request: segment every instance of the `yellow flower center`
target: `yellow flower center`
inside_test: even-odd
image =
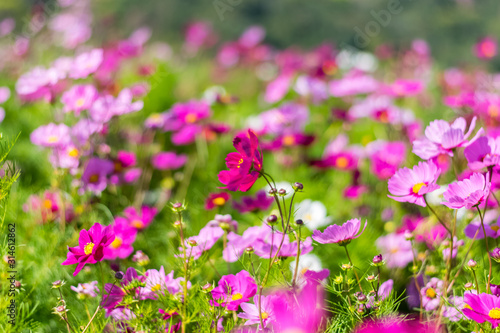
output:
[[[161,290],[159,289],[161,289],[161,285],[159,284],[157,284],[150,289],[154,292]]]
[[[44,200],[43,204],[44,208],[49,209],[53,208],[52,207],[52,201],[47,199],[48,200]]]
[[[143,221],[139,220],[135,219],[137,220],[133,220],[131,224],[132,224],[133,227],[140,229],[144,227],[144,225]]]
[[[349,163],[348,159],[345,157],[340,157],[336,159],[335,163],[338,168],[343,169],[347,167]]]
[[[384,110],[379,113],[379,120],[383,123],[388,123],[389,119],[389,115],[387,110]]]
[[[304,275],[308,270],[308,268],[306,267],[304,268],[300,271],[301,274]]]
[[[78,150],[75,148],[71,148],[73,149],[68,150],[68,155],[71,157],[78,157]]]
[[[499,230],[500,228],[499,226],[491,226],[490,228],[495,231],[495,232]]]
[[[262,319],[264,320],[268,318],[269,318],[269,314],[265,312],[262,312]]]
[[[436,291],[432,288],[428,288],[426,291],[426,296],[430,298],[435,298],[437,295]]]
[[[85,255],[88,255],[92,253],[93,249],[95,244],[91,242],[90,242],[85,245],[84,250]]]
[[[99,180],[99,176],[98,174],[94,174],[89,177],[89,182],[92,183],[97,183]]]
[[[245,161],[241,158],[238,162],[237,168],[240,168],[241,164]]]
[[[190,123],[194,123],[197,119],[197,115],[195,114],[191,114],[191,113],[185,116],[187,117],[185,118],[186,122]]]
[[[463,307],[463,309],[468,309],[472,310],[471,306],[467,304],[466,303]]]
[[[217,206],[221,206],[225,204],[226,202],[226,200],[225,199],[221,197],[216,197],[218,198],[213,199],[213,204]]]
[[[54,135],[52,135],[48,137],[48,142],[50,143],[54,143],[59,141],[59,137]]]
[[[119,248],[122,245],[123,241],[120,237],[115,237],[114,241],[112,242],[110,246],[115,249]]]
[[[231,299],[234,301],[239,300],[243,298],[243,295],[241,293],[237,293],[233,295],[232,295]]]
[[[426,187],[427,185],[424,183],[419,183],[415,184],[412,188],[412,190],[414,194],[418,194],[420,190],[422,187]]]
[[[85,101],[85,99],[84,98],[81,98],[77,99],[76,103],[75,103],[77,107],[82,107],[84,105]]]
[[[488,316],[493,319],[500,319],[500,308],[494,308],[489,311]]]
[[[290,135],[286,135],[288,136],[283,137],[283,144],[286,146],[290,146],[294,144],[295,142],[295,140],[294,136]]]
[[[389,251],[392,253],[393,253],[393,254],[398,252],[400,250],[397,248],[393,248]]]

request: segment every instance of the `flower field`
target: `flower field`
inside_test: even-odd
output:
[[[144,22],[124,32],[94,18],[90,1],[58,0],[58,9],[49,16],[44,8],[33,7],[27,28],[20,34],[19,22],[10,17],[0,19],[0,189],[2,332],[249,332],[304,333],[329,332],[497,332],[500,321],[500,194],[500,77],[489,65],[498,57],[496,38],[485,34],[469,49],[475,60],[451,68],[434,59],[430,45],[421,38],[396,47],[384,42],[368,52],[327,42],[308,48],[292,45],[280,48],[267,41],[264,27],[250,24],[233,39],[223,39],[210,21],[190,20],[184,30],[174,31],[182,42],[169,44]]]

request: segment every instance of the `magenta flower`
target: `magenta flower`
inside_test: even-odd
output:
[[[458,209],[463,207],[470,209],[477,206],[486,200],[490,191],[491,183],[487,180],[485,176],[479,173],[474,173],[467,179],[450,184],[447,189],[443,194],[445,200],[441,203],[452,209]]]
[[[497,41],[493,38],[488,36],[489,37],[485,37],[478,42],[475,46],[475,55],[480,59],[490,59],[496,56],[497,55],[498,47]]]
[[[411,96],[419,94],[424,88],[422,81],[412,80],[398,79],[392,84],[388,86],[383,89],[384,92],[394,97]]]
[[[177,169],[181,167],[185,164],[187,160],[187,156],[183,154],[178,155],[173,152],[161,152],[154,155],[151,160],[153,167],[159,170],[170,170]]]
[[[93,73],[98,69],[101,64],[103,60],[103,49],[94,49],[86,53],[83,53],[79,55],[74,59],[69,75],[70,78],[77,79],[85,78],[89,75]]]
[[[205,209],[207,210],[211,210],[215,208],[216,207],[222,207],[229,201],[231,197],[228,193],[224,192],[219,192],[221,193],[210,193],[208,197],[205,202]]]
[[[255,295],[257,290],[257,285],[254,280],[247,271],[243,270],[235,275],[226,275],[221,278],[218,283],[218,286],[211,291],[214,301],[210,301],[213,306],[223,306],[232,311],[234,310],[238,310],[240,304],[249,301],[249,299]]]
[[[145,286],[141,292],[142,298],[154,299],[158,299],[158,294],[164,295],[166,291],[173,295],[182,291],[182,284],[185,279],[181,277],[174,280],[174,271],[172,270],[169,274],[165,274],[164,266],[161,266],[159,271],[155,269],[151,269],[146,271],[144,275],[145,277]],[[191,284],[188,280],[188,288],[191,288]]]
[[[482,324],[486,321],[490,322],[494,330],[500,323],[500,298],[496,296],[489,294],[483,293],[478,295],[471,293],[465,293],[464,298],[465,305],[462,311],[464,315],[478,323]]]
[[[58,90],[57,85],[60,80],[64,78],[65,74],[61,71],[54,68],[46,69],[42,67],[36,67],[29,72],[22,75],[16,83],[15,89],[21,100],[26,101],[32,101],[42,99],[49,101],[53,99],[56,91]]]
[[[413,167],[413,169],[403,168],[397,171],[388,181],[388,187],[389,191],[392,195],[387,196],[399,202],[407,202],[414,203],[423,207],[426,206],[425,201],[423,196],[440,188],[436,183],[441,171],[433,162],[419,162],[418,165]]]
[[[486,233],[486,237],[496,238],[500,237],[500,225],[499,214],[494,210],[488,210],[484,215],[484,226]],[[483,239],[484,235],[481,224],[480,218],[479,217],[472,221],[465,227],[464,232],[465,236],[471,239],[475,237],[478,239]],[[475,235],[477,231],[477,236]]]
[[[399,141],[393,142],[376,141],[369,144],[366,148],[371,160],[371,171],[381,180],[387,179],[394,175],[399,167],[405,159],[406,155],[406,147],[404,143]]]
[[[383,318],[376,321],[372,321],[370,320],[365,322],[359,326],[354,330],[354,333],[407,333],[411,332],[426,333],[434,333],[439,330],[432,324],[426,323],[421,323],[416,320],[404,320],[388,317],[387,318]]]
[[[125,218],[128,220],[129,225],[139,230],[143,229],[151,224],[158,211],[156,207],[142,206],[140,212],[137,211],[136,208],[131,206],[132,207],[127,207],[124,211]]]
[[[379,88],[379,82],[372,77],[368,75],[358,72],[351,72],[341,79],[330,82],[329,89],[331,95],[335,97],[341,97],[361,94],[365,94],[373,92]]]
[[[426,138],[413,141],[413,152],[418,156],[426,160],[437,156],[441,154],[447,154],[453,157],[453,149],[459,147],[466,147],[474,142],[484,131],[482,127],[470,141],[467,141],[468,137],[472,134],[476,124],[476,117],[473,118],[467,132],[465,132],[466,128],[466,120],[461,117],[455,120],[451,125],[447,122],[443,120],[436,120],[431,122],[425,130],[425,134]]]
[[[137,229],[130,226],[125,218],[120,217],[116,217],[114,222],[112,225],[113,233],[115,234],[115,238],[111,244],[104,249],[104,258],[108,260],[113,260],[118,258],[123,259],[127,258],[134,250],[132,246],[135,240],[137,233]]]
[[[218,176],[220,182],[226,185],[224,188],[234,192],[238,190],[245,192],[251,188],[260,175],[262,168],[263,159],[260,151],[258,138],[252,130],[248,130],[248,132],[236,136],[233,141],[233,145],[238,152],[236,153],[229,153],[226,158],[226,164],[229,169],[220,172]]]
[[[94,264],[103,260],[104,248],[110,245],[113,241],[115,236],[114,235],[111,226],[103,227],[100,223],[95,223],[88,231],[84,229],[80,231],[79,242],[79,246],[75,247],[68,247],[67,259],[61,265],[69,265],[78,264],[73,274],[75,277],[86,264]]]
[[[76,116],[80,115],[81,111],[90,109],[93,103],[98,97],[98,92],[96,88],[92,85],[76,85],[62,95],[61,101],[64,105],[64,111],[67,112],[74,111]]]
[[[88,162],[82,175],[82,180],[85,186],[85,189],[95,192],[102,192],[107,186],[107,177],[112,173],[114,169],[114,165],[111,161],[94,157],[92,157]]]
[[[240,256],[244,253],[246,248],[260,243],[261,239],[265,243],[269,243],[271,238],[272,230],[265,225],[260,226],[250,227],[245,230],[241,236],[233,232],[228,233],[228,240],[227,247],[223,251],[223,259],[228,262],[233,262],[237,261]],[[269,242],[264,240],[269,239]]]
[[[71,143],[70,132],[69,127],[64,124],[57,124],[51,123],[44,126],[39,127],[32,132],[30,136],[31,141],[36,145],[46,147],[54,148],[58,147],[61,148]]]
[[[266,192],[262,190],[256,192],[254,196],[245,196],[241,197],[241,202],[233,202],[233,208],[237,210],[241,213],[253,212],[264,211],[268,210],[274,201],[274,197],[268,196]]]
[[[93,103],[89,111],[90,116],[94,122],[104,124],[111,120],[114,116],[118,116],[138,111],[142,109],[144,104],[143,101],[133,101],[133,96],[129,88],[124,88],[116,98],[109,94],[101,96]]]
[[[312,238],[319,243],[324,244],[331,243],[335,243],[341,246],[344,246],[348,244],[354,239],[359,237],[364,231],[368,222],[366,220],[363,230],[358,234],[361,224],[361,220],[356,218],[349,220],[340,226],[335,224],[328,226],[322,234],[318,229],[313,232]]]
[[[260,318],[258,304],[258,297],[256,294],[253,298],[254,304],[248,303],[244,303],[240,304],[241,308],[243,312],[238,314],[238,318],[246,319],[245,325],[250,325],[259,324],[260,328]],[[273,303],[280,297],[276,295],[271,295],[267,296],[261,296],[261,302],[262,320],[265,329],[268,324],[276,320],[274,312],[274,308]]]
[[[321,160],[311,162],[312,165],[321,168],[334,168],[340,170],[353,170],[357,169],[359,160],[362,154],[362,148],[352,145],[348,147],[348,138],[345,134],[340,134],[333,140],[326,147]]]
[[[144,277],[139,277],[139,276],[135,268],[129,267],[126,271],[125,275],[119,285],[107,283],[105,286],[105,291],[109,294],[104,294],[103,299],[101,305],[106,311],[106,316],[109,316],[111,311],[120,304],[125,296],[129,295],[136,299],[142,299],[142,287],[138,287],[144,282]]]
[[[469,167],[473,170],[478,170],[484,168],[491,167],[495,167],[500,164],[500,137],[493,138],[491,137],[480,137],[466,148],[465,147],[464,154],[467,159]]]

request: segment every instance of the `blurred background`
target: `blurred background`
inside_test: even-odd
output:
[[[146,24],[154,31],[153,39],[166,41],[174,45],[181,42],[183,37],[181,33],[189,22],[201,20],[210,21],[222,40],[235,39],[250,25],[258,24],[263,26],[267,32],[265,42],[281,49],[294,45],[306,48],[330,41],[340,45],[351,45],[363,49],[372,50],[378,45],[385,43],[393,44],[395,49],[408,47],[413,39],[421,38],[427,41],[431,47],[434,58],[446,66],[459,65],[474,59],[471,47],[480,38],[486,35],[500,36],[500,2],[493,0],[348,0],[316,0],[312,1],[290,0],[151,0],[144,1],[129,0],[101,0],[92,2],[96,30],[93,38],[101,36],[99,29],[112,29],[123,36],[132,31],[138,26]],[[37,10],[37,6],[50,9],[57,6],[56,1],[12,0],[1,0],[0,5],[1,16],[9,16],[29,22],[29,11]],[[373,37],[366,35],[370,41],[360,43],[359,31],[365,32],[372,33]],[[496,68],[500,67],[500,60],[496,59],[490,64]],[[112,37],[107,30],[107,38]]]

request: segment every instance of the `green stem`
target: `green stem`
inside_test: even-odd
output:
[[[478,210],[481,221],[481,226],[483,231],[485,242],[488,257],[489,265],[489,271],[487,284],[487,288],[486,293],[490,293],[490,289],[492,270],[492,264],[491,257],[490,253],[489,248],[487,237],[484,225],[484,219],[482,214],[479,208],[479,206],[476,206],[477,210]]]
[[[363,290],[358,276],[352,261],[350,257],[347,249],[347,245],[343,246],[345,249],[346,254],[351,266],[353,270],[361,292],[363,292]]]

